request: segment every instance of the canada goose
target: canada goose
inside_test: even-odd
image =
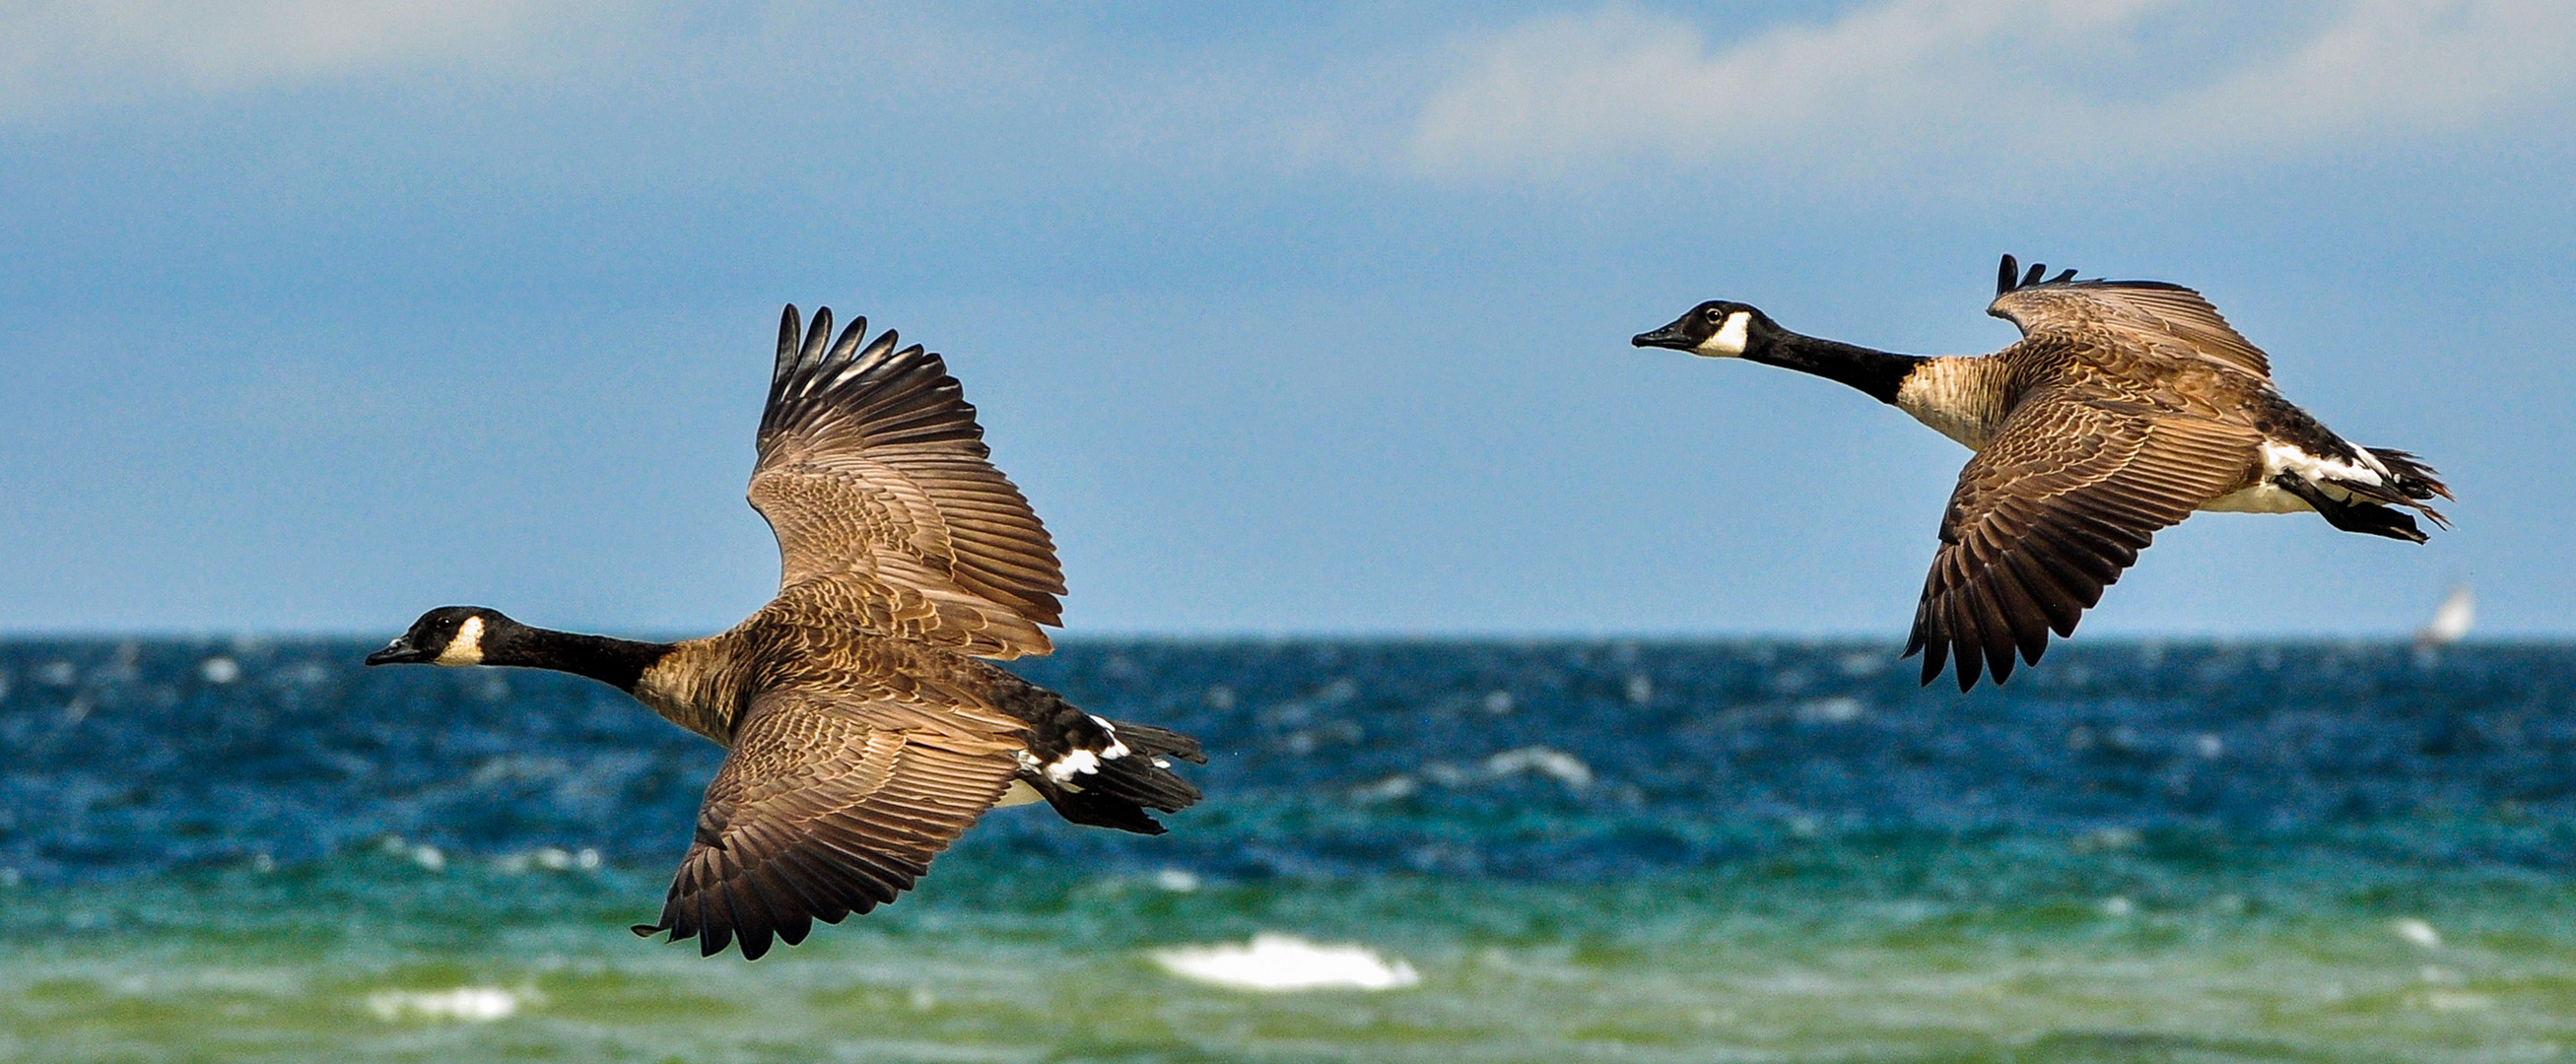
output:
[[[2065,637],[2158,531],[2198,510],[2264,513],[2316,512],[2337,529],[2423,543],[2428,538],[2402,506],[2449,527],[2423,500],[2452,497],[2433,470],[2405,452],[2353,445],[2276,392],[2265,354],[2236,333],[2196,291],[2164,282],[2081,280],[2034,265],[2025,273],[2005,254],[1989,313],[2019,325],[2024,339],[1988,356],[1929,358],[1889,353],[1789,332],[1746,303],[1709,301],[1631,343],[1776,365],[1840,381],[1894,406],[1973,451],[1941,520],[1938,549],[1918,607],[1905,657],[1927,650],[1921,681],[1928,685],[1953,656],[1962,692],[1977,683],[1981,659],[1999,684],[2012,674],[2015,652],[2036,665],[2052,630]]]
[[[887,331],[866,346],[864,317],[831,341],[831,311],[819,308],[808,331],[787,306],[748,496],[777,537],[783,568],[778,596],[728,633],[677,643],[641,642],[531,628],[486,607],[434,608],[366,662],[537,667],[588,676],[624,690],[668,720],[730,749],[706,793],[694,834],[657,922],[633,930],[699,940],[709,957],[738,935],[745,959],[761,958],[775,936],[794,946],[812,929],[891,901],[989,807],[1043,799],[1068,821],[1154,835],[1164,830],[1145,809],[1176,812],[1198,801],[1201,792],[1169,770],[1172,757],[1205,763],[1196,741],[1168,730],[1096,717],[980,658],[1010,658],[1053,649],[1038,625],[1058,625],[1063,582],[1050,537],[1015,486],[988,461],[981,430],[940,357]]]

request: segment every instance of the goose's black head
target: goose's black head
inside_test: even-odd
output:
[[[497,643],[506,643],[522,626],[496,611],[485,607],[445,606],[425,612],[406,633],[365,659],[365,665],[425,663],[447,666],[483,665]]]
[[[1747,304],[1714,300],[1702,303],[1663,328],[1633,337],[1632,344],[1638,347],[1663,347],[1706,357],[1743,357],[1767,347],[1780,331],[1763,312]]]

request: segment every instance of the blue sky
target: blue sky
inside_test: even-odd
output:
[[[635,633],[724,627],[774,590],[775,550],[741,497],[779,303],[864,314],[950,355],[997,451],[1061,543],[1072,633],[1902,634],[1963,450],[1853,392],[1779,370],[1629,349],[1626,338],[1707,297],[1745,299],[1799,331],[1923,354],[1990,351],[2015,333],[1983,313],[1996,254],[2201,287],[2274,360],[2283,389],[2350,437],[2423,453],[2459,490],[2458,530],[2422,548],[2333,532],[2319,520],[2208,514],[2166,534],[2085,624],[2092,634],[2403,633],[2455,579],[2476,585],[2490,635],[2576,635],[2576,444],[2567,338],[2576,332],[2576,12],[2554,3],[2229,5],[2178,0],[1676,4],[620,6],[535,2],[181,4],[134,0],[0,9],[0,584],[0,630],[391,632],[436,603],[489,603],[533,623]]]

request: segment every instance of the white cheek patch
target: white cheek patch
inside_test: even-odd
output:
[[[1694,353],[1707,357],[1739,357],[1743,355],[1748,344],[1749,312],[1739,311],[1730,315],[1719,330],[1694,348]]]
[[[433,661],[436,666],[471,666],[481,664],[484,656],[479,644],[484,630],[484,621],[478,616],[467,618],[447,645]]]

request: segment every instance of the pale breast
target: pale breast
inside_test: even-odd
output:
[[[634,697],[668,721],[723,745],[730,745],[735,716],[742,700],[733,659],[738,640],[722,636],[683,643],[643,672],[633,692]]]
[[[1895,405],[1918,421],[1973,450],[1981,450],[1999,430],[2007,412],[2005,388],[2008,367],[1989,357],[1945,357],[1926,360],[1900,383]]]

